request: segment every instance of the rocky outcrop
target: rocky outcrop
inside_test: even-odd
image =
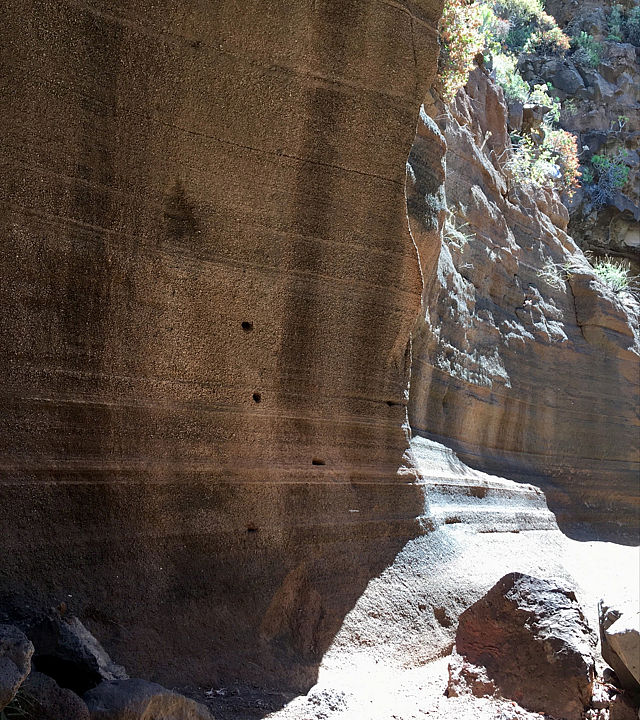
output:
[[[560,121],[563,128],[577,135],[583,172],[582,186],[572,198],[565,198],[571,213],[569,232],[580,247],[596,254],[624,258],[630,261],[635,275],[640,269],[640,49],[627,42],[620,42],[610,37],[608,17],[615,3],[582,3],[579,14],[571,3],[560,0],[551,3],[551,10],[571,35],[586,32],[597,51],[591,57],[579,48],[564,58],[530,55],[521,58],[520,69],[524,77],[532,83],[552,84],[554,94],[564,103]],[[604,188],[591,181],[587,173],[593,170],[591,160],[594,155],[616,156],[627,169],[627,179],[621,187]]]
[[[80,695],[101,682],[128,678],[125,669],[113,662],[98,641],[76,617],[66,615],[58,611],[53,611],[47,616],[31,624],[28,630],[29,636],[35,645],[34,664],[37,668],[55,679],[67,688],[71,688]]]
[[[34,650],[33,646],[26,636],[16,627],[9,625],[0,625],[0,712],[12,701],[31,669],[31,658]]]
[[[555,192],[516,182],[508,172],[510,147],[502,92],[479,67],[448,109],[437,103],[426,107],[439,126],[425,119],[430,133],[440,132],[446,144],[446,193],[449,212],[436,276],[425,281],[424,314],[414,333],[409,417],[414,432],[451,445],[468,465],[542,486],[562,529],[574,537],[597,537],[637,543],[638,403],[638,305],[631,295],[610,291],[596,278],[566,230],[570,216]],[[429,199],[409,205],[411,224],[420,249],[420,227],[426,226],[421,215],[434,203]],[[419,157],[411,157],[412,174],[419,177],[422,172]]]
[[[486,677],[483,683],[479,674],[475,681],[474,692],[489,693],[493,684],[503,695],[536,712],[544,712],[564,720],[582,720],[584,711],[590,705],[595,674],[595,636],[587,623],[573,592],[554,583],[518,573],[513,573],[504,577],[483,597],[460,616],[456,640],[456,652],[469,663],[486,669]],[[461,678],[460,673],[451,673],[450,691],[455,691]]]
[[[85,696],[92,720],[213,720],[212,716],[204,706],[176,693],[171,692],[158,684],[137,679],[130,679],[118,681],[105,682],[88,692]]]
[[[38,672],[32,672],[24,683],[23,688],[25,695],[28,699],[28,704],[24,711],[24,720],[89,720],[89,714],[86,704],[72,691],[66,688],[62,688],[50,677]]]
[[[408,343],[422,291],[419,263],[406,221],[405,168],[420,106],[436,64],[438,0],[287,2],[26,2],[7,8],[0,31],[7,58],[2,123],[6,168],[0,181],[2,216],[0,336],[3,417],[0,511],[4,524],[0,608],[4,616],[26,615],[65,602],[130,672],[170,683],[242,681],[309,687],[320,657],[365,586],[420,529],[423,498],[418,488],[397,473],[408,440],[404,423],[409,362]]]

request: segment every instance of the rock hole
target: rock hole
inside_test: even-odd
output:
[[[452,626],[452,622],[446,611],[445,607],[435,607],[433,610],[435,618],[442,627],[448,628]]]
[[[322,466],[326,465],[326,462],[324,460],[316,458],[313,458],[312,461],[312,465],[317,466]]]
[[[258,532],[258,527],[257,527],[254,525],[248,525],[246,531],[249,535],[250,534]]]
[[[470,488],[470,495],[477,498],[481,499],[485,497],[487,493],[487,487],[477,486],[479,487],[474,487]]]
[[[253,401],[256,403],[260,403],[261,401],[261,394],[258,392],[254,392],[252,396]]]
[[[241,324],[242,330],[247,333],[251,332],[253,329],[253,323],[248,321],[243,321]]]

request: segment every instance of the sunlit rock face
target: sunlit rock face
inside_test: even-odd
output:
[[[636,542],[638,510],[638,304],[628,295],[610,292],[590,273],[578,248],[567,234],[568,212],[555,193],[516,185],[505,173],[507,134],[502,92],[477,68],[449,111],[436,104],[428,109],[446,140],[446,197],[451,215],[446,225],[436,279],[425,289],[425,309],[414,336],[409,417],[413,430],[453,446],[468,465],[542,486],[562,529],[573,536]],[[420,204],[409,204],[412,225],[424,225]],[[412,175],[421,176],[420,158],[411,156]],[[568,263],[574,267],[569,275],[562,269]]]
[[[6,56],[2,129],[7,166],[1,178],[2,217],[0,333],[2,358],[2,615],[23,616],[65,601],[130,673],[166,683],[222,683],[230,679],[304,686],[314,680],[317,661],[366,584],[417,531],[423,496],[397,470],[407,443],[404,423],[409,362],[408,341],[423,291],[418,258],[406,224],[405,169],[421,100],[430,82],[437,53],[438,0],[390,3],[373,0],[230,2],[27,2],[15,2],[4,12],[1,33]]]

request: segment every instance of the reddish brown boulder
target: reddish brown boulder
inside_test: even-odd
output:
[[[518,573],[512,573],[502,578],[489,592],[461,615],[456,638],[456,651],[468,662],[485,668],[487,675],[503,695],[536,712],[546,712],[561,720],[580,720],[583,712],[590,704],[595,673],[594,655],[596,640],[572,592],[554,583]]]

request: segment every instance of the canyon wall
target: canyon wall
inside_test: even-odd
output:
[[[129,672],[170,684],[248,680],[303,688],[314,680],[318,660],[365,586],[419,530],[424,496],[399,468],[408,440],[405,426],[410,333],[419,309],[422,283],[416,250],[406,226],[405,169],[420,104],[434,74],[438,1],[319,0],[254,2],[18,1],[5,8],[0,34],[6,55],[2,121],[5,169],[0,181],[2,413],[0,606],[2,618],[21,622],[62,601],[89,626]]]
[[[467,86],[447,109],[438,102],[429,105],[423,119],[425,131],[446,141],[446,196],[448,212],[436,278],[425,289],[425,310],[414,335],[409,419],[415,432],[452,446],[468,465],[541,486],[562,530],[576,538],[638,543],[638,354],[638,303],[628,293],[614,293],[598,280],[566,230],[570,215],[555,191],[519,183],[507,171],[510,144],[502,93],[482,68],[474,69]],[[431,226],[422,216],[433,202],[409,204],[412,227]],[[411,156],[413,177],[422,173],[419,157]]]

